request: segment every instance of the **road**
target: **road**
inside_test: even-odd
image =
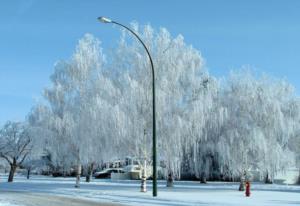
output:
[[[57,196],[37,193],[19,192],[5,192],[1,191],[0,196],[0,206],[54,206],[106,206],[125,206],[120,204],[106,203],[102,203],[90,201],[89,200],[79,199],[67,197]]]

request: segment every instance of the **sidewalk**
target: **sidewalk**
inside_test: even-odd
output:
[[[76,199],[67,197],[57,196],[42,194],[35,193],[21,192],[3,192],[3,190],[0,194],[0,205],[7,206],[125,206],[120,204],[104,203],[95,202],[81,199]]]

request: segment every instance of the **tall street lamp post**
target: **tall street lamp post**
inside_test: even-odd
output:
[[[157,195],[157,164],[156,145],[156,123],[155,96],[155,75],[153,63],[150,53],[146,46],[139,36],[132,30],[126,26],[122,24],[105,17],[99,17],[98,20],[103,23],[110,23],[118,25],[124,28],[132,33],[139,41],[143,46],[146,51],[150,61],[152,72],[152,104],[153,110],[152,108],[153,116],[153,152],[153,196],[156,197]]]

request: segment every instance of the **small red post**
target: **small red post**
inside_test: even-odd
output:
[[[246,181],[246,188],[245,193],[246,197],[249,197],[251,193],[250,190],[250,181]]]

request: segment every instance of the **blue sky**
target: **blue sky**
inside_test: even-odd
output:
[[[227,75],[230,70],[238,69],[245,65],[278,78],[285,78],[295,86],[298,94],[300,90],[300,83],[299,79],[300,71],[300,1],[294,0],[250,0],[246,1],[238,0],[154,0],[148,1],[144,0],[85,0],[42,0],[11,0],[0,2],[0,125],[7,120],[22,120],[40,97],[43,89],[49,84],[49,77],[53,71],[54,62],[70,57],[78,40],[86,33],[91,33],[101,39],[104,49],[112,47],[120,33],[116,28],[98,23],[95,18],[102,15],[108,16],[125,24],[135,20],[141,24],[151,24],[154,28],[165,27],[175,36],[180,33],[184,36],[187,43],[200,50],[207,63],[210,73],[218,77]]]

